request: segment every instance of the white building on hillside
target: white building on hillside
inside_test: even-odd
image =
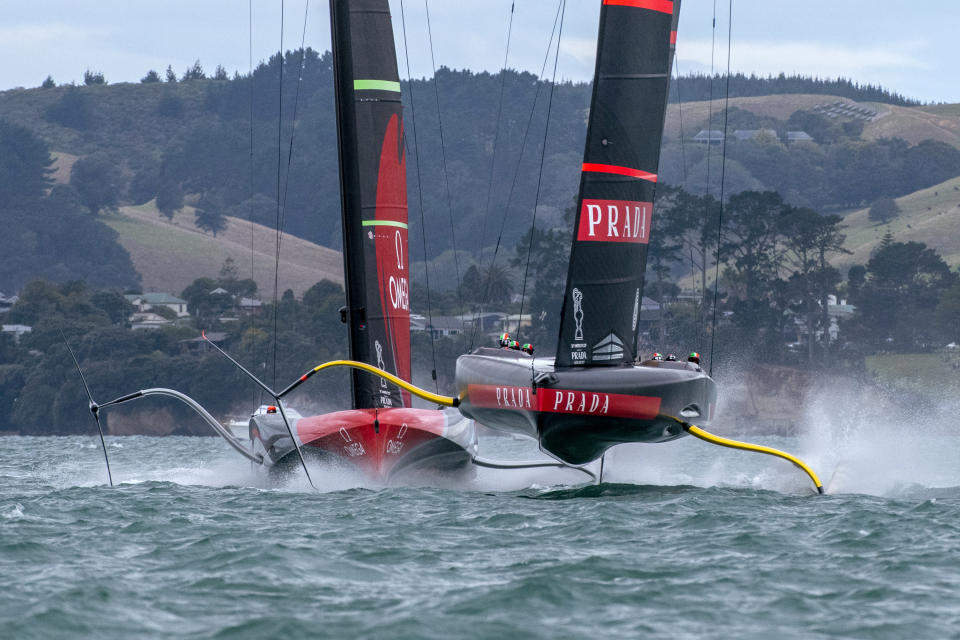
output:
[[[150,312],[153,308],[160,306],[165,306],[175,312],[178,317],[185,317],[189,315],[186,301],[170,294],[162,292],[158,293],[150,292],[152,293],[134,294],[129,294],[124,296],[136,309],[140,313]]]

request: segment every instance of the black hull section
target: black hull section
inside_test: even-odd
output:
[[[596,459],[613,445],[630,442],[653,443],[670,441],[686,434],[675,418],[703,424],[708,423],[715,409],[717,395],[715,382],[696,365],[677,362],[656,362],[600,368],[555,368],[551,359],[533,359],[520,352],[497,349],[479,349],[458,359],[456,377],[461,413],[488,427],[536,438],[543,450],[568,464],[581,465]]]

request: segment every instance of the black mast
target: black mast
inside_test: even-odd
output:
[[[409,312],[406,176],[400,86],[388,0],[330,0],[337,118],[345,274],[350,358],[377,366],[409,381],[410,375]],[[351,379],[354,408],[383,408],[409,405],[409,397],[367,373],[354,370]]]
[[[556,362],[560,367],[615,365],[632,362],[636,357],[636,330],[640,308],[666,104],[679,0],[602,0],[595,75],[570,262],[563,306]]]

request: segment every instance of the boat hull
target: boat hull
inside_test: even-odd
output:
[[[556,368],[552,359],[535,359],[516,351],[484,348],[458,358],[456,376],[461,412],[484,426],[536,438],[543,450],[568,464],[581,465],[598,458],[612,445],[631,442],[653,443],[670,441],[686,434],[675,418],[705,424],[713,415],[717,395],[715,382],[693,363],[655,361],[634,365],[582,368]]]
[[[393,409],[358,409],[290,419],[291,427],[305,456],[340,460],[357,469],[373,481],[388,482],[395,480],[402,474],[458,474],[470,472],[470,462],[476,453],[477,443],[474,423],[454,410],[438,410],[397,408]],[[275,466],[296,457],[293,444],[281,417],[277,413],[252,416],[250,423],[250,437],[256,451],[262,453],[267,466]]]

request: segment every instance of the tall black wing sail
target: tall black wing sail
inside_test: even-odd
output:
[[[399,77],[388,0],[330,0],[335,74],[348,321],[350,336],[350,357],[379,367],[410,381],[409,290],[408,272],[406,166]],[[354,371],[352,382],[354,408],[376,408],[409,406],[409,397],[381,379],[361,371]]]
[[[561,315],[561,325],[556,362],[560,367],[616,365],[636,360],[637,329],[666,106],[679,1],[659,0],[602,0],[596,68],[566,290]]]

